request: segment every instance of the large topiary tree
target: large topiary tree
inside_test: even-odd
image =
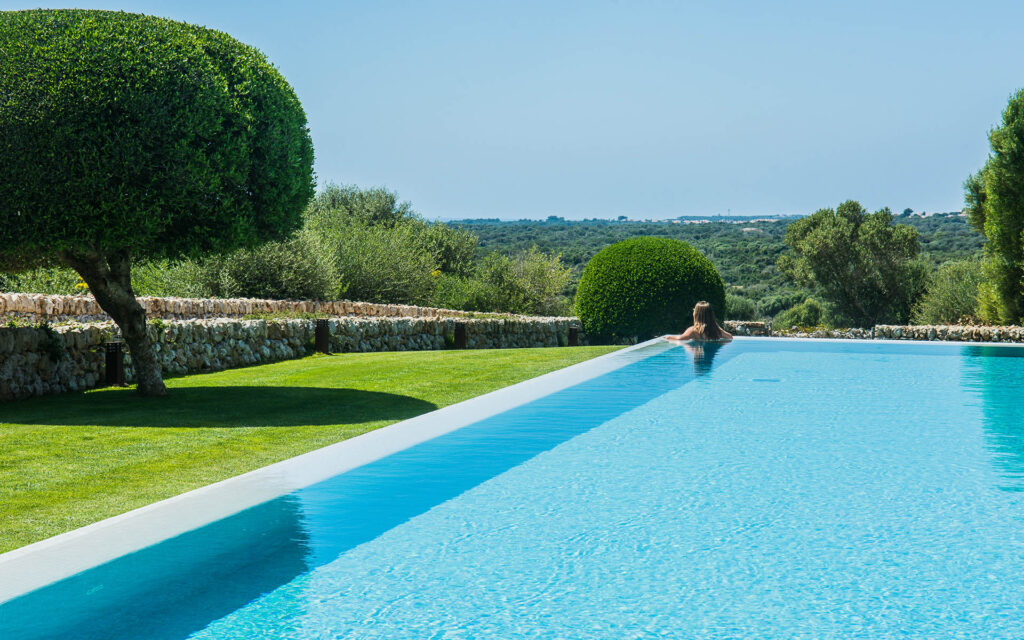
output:
[[[692,324],[692,308],[698,301],[707,300],[721,319],[725,310],[725,291],[723,281],[710,260],[687,243],[675,239],[638,236],[606,247],[596,254],[585,267],[579,284],[575,303],[576,311],[588,336],[601,342],[636,338],[640,340],[671,332],[679,332]]]
[[[991,153],[984,167],[965,182],[966,210],[970,224],[986,236],[984,269],[986,278],[980,289],[981,305],[979,311],[985,321],[1012,324],[1024,322],[1024,89],[1012,96],[1002,115],[1002,124],[989,132]]]
[[[165,393],[160,367],[147,336],[144,311],[137,301],[129,279],[132,262],[140,258],[188,257],[242,247],[285,236],[300,225],[302,211],[313,194],[313,152],[305,115],[292,88],[260,52],[217,31],[144,15],[92,10],[34,10],[0,13],[0,261],[0,270],[18,270],[59,261],[81,274],[99,304],[117,323],[131,352],[139,391],[150,396]]]

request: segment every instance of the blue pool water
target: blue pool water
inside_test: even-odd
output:
[[[1024,360],[1017,349],[950,345],[742,340],[697,355],[676,347],[646,359],[0,605],[0,638],[215,638],[490,639],[535,638],[1024,638]]]

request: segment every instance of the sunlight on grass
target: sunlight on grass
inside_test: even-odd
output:
[[[583,347],[564,349],[525,349],[351,354],[324,356],[168,380],[169,394],[166,398],[141,398],[128,389],[109,389],[0,404],[0,553],[123,512],[514,383],[612,351],[616,347]]]

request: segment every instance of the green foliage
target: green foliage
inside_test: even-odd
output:
[[[692,245],[714,262],[726,282],[746,287],[762,282],[776,291],[790,287],[787,280],[776,268],[775,261],[784,249],[783,236],[790,219],[739,223],[723,219],[700,224],[661,222],[632,222],[592,219],[588,220],[572,220],[556,219],[549,221],[520,220],[516,221],[480,220],[460,221],[452,224],[477,234],[482,252],[498,252],[512,255],[536,245],[541,251],[560,254],[564,263],[579,277],[584,267],[595,254],[606,246],[633,237],[659,237],[679,239]]]
[[[629,239],[612,245],[598,252],[585,268],[577,292],[575,307],[588,335],[599,340],[645,339],[672,331],[679,331],[692,322],[692,309],[698,301],[707,300],[720,318],[725,315],[725,291],[721,277],[710,260],[691,246],[678,240],[650,237]]]
[[[158,258],[227,250],[283,235],[298,226],[301,213],[313,191],[312,148],[303,111],[291,87],[261,53],[217,31],[155,17],[119,12],[83,10],[35,10],[0,12],[0,97],[0,166],[5,167],[0,189],[0,264],[15,270],[55,260],[60,253],[123,253]]]
[[[760,317],[758,312],[756,303],[752,300],[744,296],[731,293],[727,293],[726,298],[725,310],[726,309],[725,317],[731,320],[755,320]]]
[[[441,273],[468,276],[476,272],[476,237],[469,232],[442,224],[429,224],[417,216],[408,203],[400,203],[395,194],[382,188],[363,190],[353,186],[339,187],[332,184],[310,204],[302,230],[288,239],[198,259],[172,260],[164,258],[136,263],[132,269],[132,284],[139,295],[199,297],[250,297],[284,299],[323,299],[345,297],[368,301],[422,304],[429,299]],[[73,293],[81,278],[65,267],[51,267],[8,276],[0,283],[5,289],[53,293]]]
[[[1001,303],[997,288],[993,283],[991,276],[986,276],[986,280],[979,285],[978,298],[978,316],[981,321],[988,324],[999,324],[1001,321]],[[982,273],[987,273],[987,267]]]
[[[327,235],[314,238],[324,243],[336,275],[338,296],[354,300],[383,303],[423,304],[429,299],[436,277],[432,273],[438,269],[438,259],[424,248],[419,226],[404,224],[390,226],[378,225],[368,226],[355,222],[343,223]]]
[[[585,263],[605,246],[631,237],[648,236],[675,238],[689,243],[711,259],[727,284],[742,287],[743,295],[757,303],[759,316],[771,316],[800,302],[812,292],[795,285],[777,267],[777,260],[786,250],[784,239],[786,229],[795,218],[764,220],[736,218],[711,218],[698,224],[672,221],[648,222],[617,220],[532,220],[504,221],[490,219],[464,220],[453,224],[477,235],[482,253],[496,252],[511,255],[535,245],[544,252],[561,254],[564,263],[571,268],[577,281]],[[959,212],[954,213],[900,217],[900,222],[918,229],[922,251],[934,266],[949,260],[972,258],[981,251],[983,238],[971,229]]]
[[[869,327],[879,323],[907,321],[917,298],[923,290],[927,274],[927,265],[921,256],[917,231],[910,226],[893,224],[893,216],[887,208],[869,215],[856,201],[847,201],[835,209],[823,209],[790,225],[785,235],[789,252],[779,258],[779,267],[799,284],[814,288],[831,305],[836,321],[860,327]]]
[[[802,302],[775,315],[772,321],[773,328],[782,329],[789,329],[793,327],[808,327],[831,326],[826,307],[819,301],[813,298],[807,298]]]
[[[438,267],[443,273],[461,276],[468,276],[474,271],[476,264],[477,236],[465,230],[439,223],[434,223],[426,226],[423,235],[423,243],[427,251],[436,257]]]
[[[429,306],[441,308],[454,309],[469,311],[490,310],[498,301],[500,293],[487,283],[475,278],[442,274],[438,277],[431,295]]]
[[[88,289],[81,286],[82,280],[80,276],[69,268],[60,266],[42,266],[17,273],[0,275],[0,291],[15,291],[56,295],[71,295],[84,292]]]
[[[133,265],[131,278],[134,291],[140,296],[201,298],[213,295],[206,284],[205,274],[200,262],[193,260],[185,260],[177,261],[166,259],[141,262]]]
[[[1012,96],[1002,115],[1002,124],[989,132],[991,153],[984,167],[977,173],[969,177],[965,184],[966,207],[970,223],[985,234],[985,267],[986,283],[982,290],[981,313],[989,321],[1010,324],[1024,322],[1024,178],[1024,89]]]
[[[341,237],[351,228],[408,226],[412,231],[405,234],[411,244],[401,248],[400,264],[418,263],[411,256],[433,256],[433,260],[425,259],[413,272],[412,285],[404,289],[406,298],[372,291],[374,275],[360,277],[361,261],[348,260],[352,280],[369,284],[360,288],[371,299],[390,299],[396,302],[426,301],[429,305],[480,311],[542,312],[568,313],[563,301],[572,298],[584,262],[607,243],[642,233],[691,239],[694,246],[714,255],[722,274],[734,285],[732,292],[756,305],[752,317],[747,303],[728,304],[726,318],[767,318],[802,303],[813,292],[788,282],[774,264],[785,248],[783,237],[790,220],[766,221],[713,221],[700,224],[647,223],[598,220],[574,221],[468,221],[454,225],[424,222],[409,205],[387,190],[330,185],[309,206],[301,236],[330,261],[330,297],[357,297],[359,287],[350,290],[333,266],[334,251],[360,251],[359,246],[342,247]],[[570,269],[570,280],[550,303],[519,305],[500,288],[502,264],[485,270],[476,253],[520,256],[532,248],[534,239],[540,252],[549,255],[561,254],[560,267]],[[899,220],[918,229],[923,248],[933,265],[954,259],[968,259],[979,254],[983,238],[969,228],[965,218],[953,213],[927,216],[899,216]],[[212,296],[212,287],[200,261],[157,260],[133,265],[133,286],[140,295]],[[29,291],[57,289],[47,283],[58,275],[34,274],[0,275],[0,289]],[[60,292],[68,292],[76,279],[65,269]],[[377,250],[375,260],[387,261],[389,257]],[[423,276],[426,266],[432,267],[430,280]],[[371,263],[378,275],[384,268]],[[505,263],[504,272],[514,271]]]
[[[558,255],[544,253],[534,247],[513,257],[495,253],[489,254],[482,260],[474,273],[468,277],[451,276],[442,274],[439,278],[430,303],[434,306],[474,311],[486,311],[538,315],[567,315],[572,309],[565,292],[571,280],[571,271],[562,264]]]
[[[911,226],[918,230],[922,253],[936,266],[949,261],[976,258],[981,255],[984,238],[974,230],[962,212],[954,212],[943,214],[934,214],[926,217],[916,216],[900,216],[897,222]]]
[[[773,317],[779,313],[796,305],[801,303],[807,297],[806,294],[800,291],[788,291],[780,293],[772,293],[761,298],[758,303],[758,309],[761,316],[768,317]]]
[[[330,299],[334,293],[334,281],[332,277],[332,265],[328,257],[306,236],[299,236],[284,242],[271,242],[253,249],[242,249],[224,256],[213,256],[203,261],[199,271],[200,287],[208,296],[221,297],[245,297],[270,299],[317,300]]]
[[[409,202],[399,201],[397,194],[383,187],[363,189],[355,185],[338,185],[330,182],[323,191],[316,195],[310,203],[305,215],[307,228],[317,229],[322,224],[328,229],[335,229],[339,220],[355,221],[367,226],[394,226],[401,223],[420,219]]]
[[[442,232],[428,238],[428,226],[412,209],[408,202],[399,202],[396,194],[382,188],[362,190],[354,186],[329,185],[326,190],[316,197],[305,214],[305,223],[300,235],[325,255],[330,262],[333,273],[335,296],[368,302],[422,304],[428,300],[434,286],[441,260],[435,251],[446,240]],[[451,252],[457,257],[458,249]]]
[[[477,272],[477,278],[492,289],[497,294],[491,308],[479,308],[471,310],[508,312],[543,315],[559,315],[568,312],[569,305],[563,293],[571,277],[569,270],[563,266],[559,255],[543,253],[534,247],[513,257],[497,254],[490,254],[484,258]]]
[[[132,267],[131,283],[136,294],[142,296],[152,296],[207,297],[211,295],[208,289],[203,287],[200,267],[197,262],[161,259],[136,263]],[[89,289],[80,276],[69,267],[55,265],[37,267],[16,273],[0,274],[0,291],[20,292],[59,295],[88,294]]]
[[[979,260],[964,260],[944,263],[930,275],[927,289],[914,313],[914,322],[918,324],[951,324],[973,319],[978,317],[979,301],[979,289],[985,280],[983,266]]]

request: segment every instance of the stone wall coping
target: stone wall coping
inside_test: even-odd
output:
[[[399,304],[372,303],[347,300],[316,301],[310,300],[277,300],[250,298],[195,298],[142,296],[137,298],[150,318],[182,319],[188,317],[234,317],[262,313],[311,313],[342,317],[349,316],[394,317],[474,317],[477,312]],[[72,318],[103,319],[108,318],[91,294],[57,295],[9,292],[0,294],[0,315],[29,316],[40,320]],[[505,318],[533,317],[517,314],[496,314]]]

